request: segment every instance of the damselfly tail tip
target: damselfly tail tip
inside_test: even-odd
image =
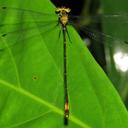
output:
[[[69,105],[67,101],[65,104],[64,117],[64,124],[67,125],[68,125],[69,113]]]
[[[64,119],[64,125],[67,126],[68,124],[68,117],[65,116]]]

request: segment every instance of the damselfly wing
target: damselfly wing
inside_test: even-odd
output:
[[[64,60],[62,61],[64,62],[63,66],[63,71],[64,91],[65,95],[64,104],[64,114],[65,124],[68,124],[69,113],[69,109],[68,90],[68,84],[67,57],[67,51],[66,49],[67,45],[67,41],[66,34],[69,39],[69,40],[72,44],[71,37],[70,39],[71,33],[68,32],[68,30],[67,26],[70,25],[74,26],[77,30],[79,28],[84,32],[92,39],[98,41],[102,37],[108,40],[111,40],[115,45],[119,43],[123,46],[127,46],[128,44],[127,40],[119,39],[108,34],[101,32],[99,32],[96,30],[88,28],[85,24],[80,25],[78,22],[73,22],[79,19],[79,17],[77,16],[70,16],[70,9],[65,7],[57,8],[53,14],[38,12],[31,10],[27,10],[18,8],[4,7],[6,6],[0,8],[1,15],[1,18],[6,21],[0,25],[1,29],[1,38],[8,40],[6,45],[1,43],[0,46],[0,51],[4,51],[7,47],[11,48],[18,44],[19,40],[22,42],[22,41],[27,40],[36,36],[41,35],[57,28],[61,29],[60,30],[58,34],[58,37],[60,37],[60,32],[63,33],[63,47],[64,51],[63,56]],[[125,13],[125,15],[117,14],[118,15],[113,14],[115,15],[102,15],[100,16],[104,19],[109,18],[110,21],[114,21],[115,22],[118,18],[119,20],[123,19],[127,19],[128,17]],[[93,22],[97,22],[97,16],[91,16],[92,23]],[[37,25],[40,29],[41,28],[39,33],[36,34],[32,32],[37,29]],[[27,35],[26,34],[23,38],[22,35],[27,32],[31,33]],[[127,20],[123,20],[124,23],[127,23]],[[107,45],[111,46],[114,44],[109,44]],[[87,17],[87,19],[89,18],[91,17]],[[103,43],[105,42],[100,42]]]
[[[1,37],[2,37],[6,38],[7,36],[10,37],[14,36],[14,37],[18,35],[18,33],[21,34],[25,32],[26,31],[31,31],[37,28],[37,26],[33,26],[35,25],[35,22],[38,26],[39,27],[42,28],[42,32],[49,31],[57,27],[58,21],[58,17],[54,12],[53,14],[38,12],[31,10],[16,8],[9,7],[3,6],[5,7],[1,7],[0,12],[1,12],[0,16],[2,20],[3,18],[1,25],[0,23],[1,31]],[[109,34],[105,32],[100,32],[96,30],[93,28],[89,28],[87,25],[91,22],[96,23],[100,21],[96,20],[100,17],[99,16],[104,20],[108,22],[108,24],[114,22],[115,23],[120,21],[120,26],[122,26],[128,23],[128,15],[126,14],[101,14],[97,16],[89,16],[85,17],[75,16],[70,16],[69,14],[69,20],[67,25],[71,25],[75,27],[78,31],[80,30],[87,34],[92,40],[99,41],[100,36],[101,37],[103,37],[107,40],[113,40],[113,41],[112,44],[108,44],[109,46],[113,45],[113,43],[118,44],[122,44],[122,46],[126,45],[127,44],[127,40],[125,39],[120,39],[111,35],[111,33]],[[28,38],[32,38],[34,36],[39,36],[37,35],[32,35],[32,36],[24,38],[19,38],[19,40],[24,40]],[[79,22],[73,22],[76,21],[82,20],[85,19],[84,24],[79,24]],[[13,42],[9,41],[12,43],[8,45],[10,46],[14,44],[15,46],[15,44],[14,40]],[[1,46],[0,49],[3,49],[4,46]],[[119,40],[115,42],[114,41],[114,40]],[[98,43],[100,42],[95,42]],[[10,27],[10,31],[9,29]],[[102,43],[104,43],[103,41]],[[4,21],[6,22],[3,22]]]

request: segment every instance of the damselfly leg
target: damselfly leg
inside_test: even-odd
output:
[[[69,24],[76,27],[77,29],[77,24],[73,23],[74,18],[75,19],[79,19],[79,17],[77,16],[69,16],[70,9],[62,7],[63,8],[57,8],[56,11],[58,15],[58,17],[54,14],[50,15],[52,14],[43,13],[30,10],[21,9],[17,8],[13,8],[7,7],[3,6],[5,7],[1,7],[0,11],[3,16],[8,13],[8,10],[11,10],[11,13],[10,13],[8,18],[6,19],[10,19],[13,15],[15,22],[5,22],[0,25],[0,27],[2,31],[1,38],[8,39],[8,42],[12,42],[8,44],[9,47],[13,47],[19,40],[23,41],[34,37],[35,36],[43,35],[44,32],[48,32],[57,27],[58,27],[58,20],[59,18],[59,23],[61,27],[61,30],[58,35],[60,39],[60,35],[62,30],[63,38],[63,76],[64,94],[64,122],[67,126],[68,122],[69,116],[69,107],[68,84],[68,73],[67,66],[68,68],[67,55],[67,40],[66,35],[67,35],[70,42],[72,42],[70,37],[71,37],[69,32],[68,31],[67,25]],[[116,40],[124,45],[128,44],[128,43],[126,40],[122,40],[115,38],[112,36],[108,34],[96,31],[97,30],[90,29],[86,26],[82,25],[81,30],[88,34],[93,40],[97,40],[99,41],[100,36],[104,37],[110,40]],[[116,18],[117,20],[117,17],[121,18],[121,15],[103,15],[104,18]],[[17,35],[22,35],[29,31],[31,34],[28,36],[24,37],[20,38],[21,37]],[[39,33],[36,34],[32,32],[38,27],[39,29]],[[92,22],[97,22],[95,15],[92,19]],[[6,49],[6,47],[0,45],[0,49]],[[122,15],[126,20],[127,16],[127,15]],[[10,27],[11,25],[11,28],[8,32],[8,26]],[[24,22],[23,17],[25,17],[25,21]],[[114,44],[108,44],[110,46]]]

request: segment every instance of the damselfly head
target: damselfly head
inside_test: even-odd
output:
[[[71,10],[70,8],[62,7],[56,9],[56,14],[58,14],[59,18],[59,20],[62,26],[66,26],[68,22],[68,15]]]
[[[58,14],[61,13],[70,13],[71,9],[69,8],[64,7],[60,7],[58,8],[57,8],[55,12]]]

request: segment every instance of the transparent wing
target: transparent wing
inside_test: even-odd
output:
[[[95,15],[83,16],[71,16],[68,18],[72,21],[76,21],[82,24],[83,25],[85,25],[91,23],[99,23],[101,20],[109,23],[120,22],[122,24],[127,24],[128,22],[128,14],[126,13],[120,13],[118,14],[99,14]]]
[[[43,14],[50,15],[52,14],[41,12],[40,12],[33,10],[20,8],[13,7],[5,6],[0,6],[1,10],[5,11],[9,10],[10,12],[10,10],[14,11],[27,12],[32,13],[39,14],[43,15],[41,14],[45,15]],[[54,13],[53,14],[54,16]]]
[[[20,43],[27,42],[26,40],[32,39],[33,38],[37,36],[45,36],[45,34],[53,29],[54,29],[59,26],[58,25],[56,22],[48,22],[44,24],[37,23],[36,26],[33,24],[26,25],[29,23],[25,23],[24,26],[19,26],[15,25],[15,27],[13,24],[13,29],[10,31],[3,32],[0,36],[1,40],[6,40],[7,45],[5,45],[5,44],[1,42],[0,45],[0,51],[6,50],[7,47],[11,48],[12,47],[13,47],[19,43],[20,41]],[[3,26],[4,31],[6,30],[5,26]],[[7,24],[6,27],[9,27],[10,25],[8,26]]]
[[[6,17],[7,19],[11,19],[9,18],[13,19],[13,17],[16,21],[16,19],[18,20],[21,16],[21,18],[25,18],[25,22],[26,20],[31,21],[30,18],[33,18],[34,20],[41,21],[47,21],[47,19],[51,19],[53,20],[54,18],[54,21],[57,17],[55,13],[50,14],[52,13],[45,13],[32,10],[25,9],[19,8],[8,7],[4,6],[5,7],[1,6],[3,7],[0,6],[0,16],[2,17]]]
[[[96,16],[91,16],[92,22],[97,22],[99,18],[100,18],[105,21],[108,22],[117,22],[124,23],[128,23],[128,14],[124,13],[120,14],[122,13],[118,14],[100,14]]]
[[[124,39],[121,39],[116,36],[111,36],[113,35],[103,32],[99,32],[101,31],[96,30],[93,28],[91,28],[87,26],[79,26],[79,30],[77,24],[75,24],[72,22],[69,23],[74,26],[76,29],[76,30],[81,31],[88,37],[93,40],[97,43],[102,43],[111,47],[114,47],[112,46],[117,45],[123,47],[127,47],[128,49],[128,41]]]
[[[2,20],[0,24],[0,35],[1,39],[6,39],[7,42],[9,47],[12,46],[13,46],[17,43],[22,40],[22,41],[26,40],[35,36],[37,36],[44,33],[45,32],[49,31],[55,27],[56,27],[58,23],[58,19],[56,15],[57,14],[50,14],[46,13],[38,12],[31,10],[21,9],[17,8],[5,7],[1,7],[0,12],[0,16],[2,19]],[[0,50],[2,50],[6,48],[4,44],[2,43],[0,43]],[[40,30],[40,32],[36,32],[39,28]]]
[[[70,16],[70,21],[69,21],[78,31],[83,33],[90,39],[95,40],[96,43],[104,43],[104,41],[108,45],[112,47],[114,45],[119,45],[119,43],[121,47],[128,47],[127,44],[128,41],[126,37],[128,37],[124,29],[124,33],[121,33],[122,37],[121,39],[117,36],[120,30],[122,31],[123,27],[125,30],[127,25],[128,27],[128,14],[98,14],[100,15],[86,16]],[[108,33],[107,31],[107,33],[103,31],[95,30],[97,29],[96,25],[98,26],[105,23],[109,25],[106,26],[110,26],[109,28],[113,26],[117,26],[116,31],[118,31],[113,34],[112,32]],[[94,27],[89,27],[92,26]],[[124,35],[124,39],[123,37]],[[102,27],[103,29],[103,26]]]

